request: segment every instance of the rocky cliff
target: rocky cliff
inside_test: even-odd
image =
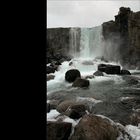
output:
[[[140,11],[138,12],[134,12],[129,8],[121,7],[119,10],[118,15],[115,16],[115,21],[112,21],[106,22],[102,24],[103,28],[104,49],[104,57],[107,59],[120,62],[124,67],[135,69],[136,68],[140,69]]]
[[[71,57],[69,51],[70,53],[70,50],[74,45],[77,46],[78,49],[80,45],[80,28],[76,28],[76,30],[74,30],[78,32],[74,32],[73,33],[73,28],[48,28],[47,31],[47,40],[46,45],[47,43],[47,50],[46,48],[47,54],[46,52],[47,56],[47,63],[50,63],[50,61],[55,60],[65,59],[66,61],[66,59]]]

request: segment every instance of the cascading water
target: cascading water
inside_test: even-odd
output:
[[[102,56],[102,48],[103,50],[102,45],[102,26],[97,26],[99,27],[87,28],[81,28],[81,32],[80,45],[80,57],[83,58],[87,59],[87,58],[91,59],[90,58],[92,59],[98,56]]]
[[[70,48],[69,46],[70,50],[69,51],[69,55],[73,57],[74,58],[80,57],[79,56],[79,46],[80,44],[79,43],[80,39],[79,41],[80,33],[80,29],[78,28],[71,28],[70,31]]]

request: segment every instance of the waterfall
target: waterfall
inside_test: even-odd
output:
[[[71,57],[75,58],[79,57],[79,48],[80,42],[79,44],[80,40],[80,28],[71,28],[70,31],[70,47],[68,48],[70,48],[69,52],[70,56],[73,56]]]
[[[70,31],[70,52],[69,50],[70,55],[74,58],[80,58],[89,59],[94,58],[98,56],[102,56],[102,49],[103,51],[102,44],[102,26],[96,26],[98,27],[88,28],[71,28]]]
[[[96,26],[98,27],[88,28],[81,28],[81,32],[80,45],[80,57],[83,58],[94,58],[98,56],[102,56],[102,49],[103,51],[102,44],[102,26]]]

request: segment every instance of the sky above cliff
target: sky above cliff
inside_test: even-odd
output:
[[[130,0],[132,1],[126,0],[108,0],[104,1],[98,0],[99,1],[91,0],[86,1],[82,0],[77,1],[75,0],[70,0],[72,1],[64,0],[47,0],[47,28],[62,27],[92,27],[100,25],[104,22],[115,19],[114,16],[118,14],[119,8],[123,6],[124,7],[130,7],[132,11],[136,12],[139,11],[140,11],[140,0]]]

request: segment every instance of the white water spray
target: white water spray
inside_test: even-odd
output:
[[[81,28],[81,32],[80,47],[80,58],[91,59],[92,59],[98,56],[102,56],[102,49],[103,51],[102,44],[102,26],[96,26],[98,27],[88,28]]]

